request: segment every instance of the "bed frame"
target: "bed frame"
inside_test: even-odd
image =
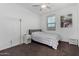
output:
[[[51,46],[48,42],[50,41],[46,42],[46,41],[39,40],[37,41],[33,39],[35,38],[31,38],[32,41],[35,42],[40,43],[44,45],[47,45],[55,49],[57,49],[58,44],[57,40],[56,42],[57,42],[55,46],[54,41],[53,42],[54,45],[53,46],[51,42]],[[40,29],[29,29],[29,35],[30,35],[34,32],[42,32],[42,30]],[[49,40],[51,41],[51,39]],[[47,39],[48,39],[48,38],[47,37]],[[56,47],[56,45],[57,45],[57,46]]]
[[[29,35],[30,35],[34,32],[41,32],[43,30],[39,29],[29,29]]]
[[[29,29],[29,35],[30,35],[34,32],[42,32],[42,30],[40,29]],[[35,41],[32,39],[31,38],[32,42],[36,42],[35,43],[43,45],[51,48],[52,50],[52,47],[42,43]]]

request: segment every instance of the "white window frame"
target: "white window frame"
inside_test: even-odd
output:
[[[47,19],[47,30],[56,30],[56,16],[55,15],[51,15],[53,16],[48,16]],[[55,23],[48,23],[48,17],[53,17],[54,16],[55,18]],[[55,27],[48,27],[48,24],[55,24]]]

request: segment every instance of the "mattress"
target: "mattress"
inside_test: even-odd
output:
[[[58,35],[54,34],[51,34],[43,32],[33,32],[31,36],[33,40],[47,45],[51,46],[56,49],[57,49],[58,43],[59,40]]]

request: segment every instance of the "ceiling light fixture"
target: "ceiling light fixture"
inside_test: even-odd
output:
[[[41,8],[47,8],[47,5],[43,4],[42,6],[41,4]]]

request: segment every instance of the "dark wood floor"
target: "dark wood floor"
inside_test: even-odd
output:
[[[25,45],[27,44],[18,45],[18,46],[7,49],[6,49],[2,51],[0,51],[0,55],[3,56],[79,56],[79,48],[77,46],[68,44],[69,43],[63,42],[59,42],[59,45],[57,50],[55,50],[48,46],[40,44],[33,42],[32,43]]]

